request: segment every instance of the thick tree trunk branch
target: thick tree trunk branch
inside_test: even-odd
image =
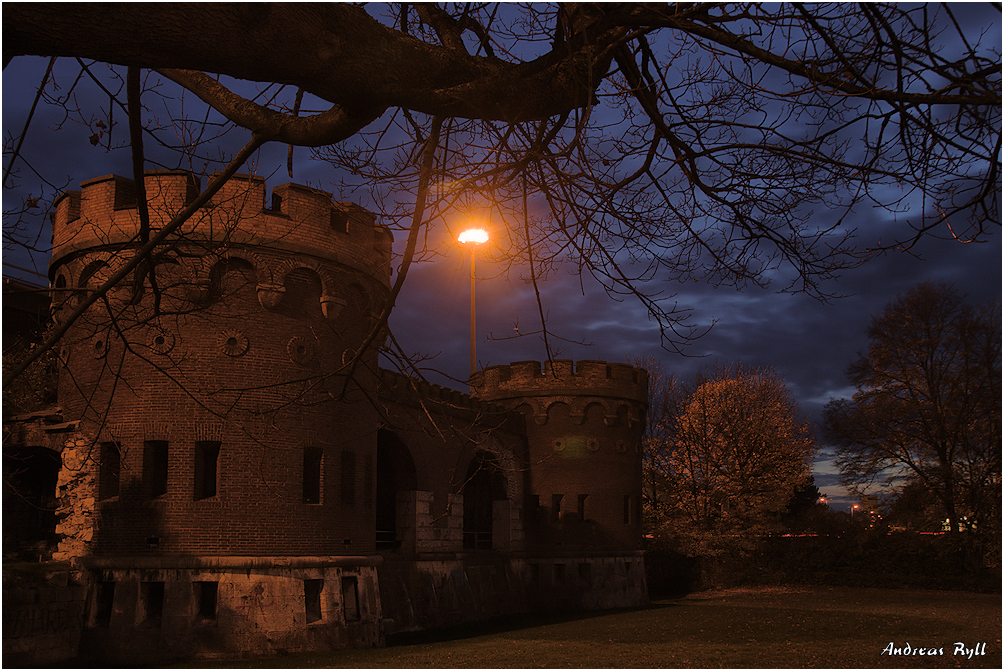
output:
[[[381,116],[384,109],[359,110],[358,114],[350,113],[338,104],[325,112],[307,117],[290,116],[256,104],[232,92],[215,80],[199,71],[171,69],[160,69],[159,73],[189,90],[230,120],[267,139],[298,146],[320,146],[336,143],[354,135],[364,127]]]
[[[77,4],[62,5],[23,3],[4,9],[4,59],[17,55],[79,56],[122,65],[134,65],[160,70],[196,70],[248,80],[290,84],[343,107],[350,117],[368,115],[370,110],[395,106],[436,115],[514,122],[539,119],[589,104],[596,87],[605,75],[613,49],[627,31],[599,20],[587,25],[575,40],[528,63],[507,63],[492,57],[471,56],[462,50],[429,44],[379,23],[358,6],[340,3],[275,5],[234,3],[176,4],[151,3]]]

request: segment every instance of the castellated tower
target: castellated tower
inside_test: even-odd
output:
[[[613,364],[600,361],[579,361],[575,367],[570,359],[546,362],[542,373],[540,363],[532,361],[490,367],[472,377],[472,396],[519,411],[525,416],[530,465],[525,506],[527,548],[531,551],[553,554],[638,551],[641,547],[640,503],[641,481],[641,443],[645,422],[648,380],[647,371],[624,364]]]
[[[378,419],[373,402],[378,382],[377,353],[372,349],[346,368],[372,327],[389,293],[391,234],[360,207],[332,202],[330,194],[293,184],[276,187],[267,206],[263,178],[237,175],[142,264],[74,322],[61,344],[59,397],[65,419],[77,423],[74,438],[64,447],[58,485],[61,544],[54,558],[72,560],[89,584],[80,654],[101,659],[161,659],[193,654],[246,654],[378,644],[382,639],[373,534]],[[80,192],[65,192],[55,204],[51,269],[55,321],[64,320],[80,301],[132,258],[142,238],[134,181],[113,175],[82,182]],[[199,182],[185,171],[156,171],[144,175],[152,236],[199,195]]]
[[[359,421],[374,410],[366,401],[376,382],[376,353],[370,350],[347,376],[342,364],[359,348],[388,294],[391,234],[358,206],[333,204],[329,194],[293,184],[276,187],[266,208],[264,179],[237,175],[158,252],[152,263],[141,265],[74,324],[61,349],[60,401],[67,419],[79,421],[76,445],[65,453],[60,492],[74,498],[60,529],[68,556],[115,554],[331,555],[372,553],[373,498],[377,419]],[[56,293],[54,318],[61,321],[80,299],[128,261],[138,246],[139,220],[133,181],[113,175],[84,181],[79,192],[65,192],[56,205],[50,273]],[[151,233],[155,233],[199,193],[199,183],[186,171],[158,171],[145,174]]]

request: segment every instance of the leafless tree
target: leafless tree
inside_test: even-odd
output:
[[[660,325],[666,347],[680,349],[696,333],[683,310],[646,279],[764,286],[780,270],[787,290],[827,297],[826,280],[877,252],[909,248],[928,235],[978,242],[999,226],[1001,70],[999,48],[1000,7],[879,4],[787,5],[677,3],[521,5],[177,4],[50,5],[24,2],[7,8],[4,24],[4,64],[22,54],[77,59],[89,75],[102,63],[110,64],[108,98],[125,109],[137,169],[147,163],[138,142],[156,122],[138,119],[138,82],[155,74],[148,87],[158,96],[196,95],[215,111],[208,123],[252,133],[251,148],[267,141],[314,148],[314,155],[348,170],[344,187],[368,188],[373,206],[408,234],[393,292],[381,316],[385,323],[411,263],[435,252],[425,244],[428,228],[471,206],[489,210],[503,232],[498,255],[534,284],[562,262],[598,279],[612,295],[640,299]],[[890,211],[899,223],[892,239],[854,228],[863,207]],[[189,140],[204,134],[196,118],[159,120]],[[168,240],[149,238],[136,264]],[[31,239],[31,228],[9,234],[21,242]],[[7,163],[23,161],[14,142]],[[260,85],[252,94],[236,79]]]
[[[993,534],[1000,528],[1001,426],[1001,326],[999,305],[970,306],[951,286],[923,283],[891,303],[868,326],[869,347],[846,371],[856,391],[852,399],[835,399],[826,406],[826,428],[829,440],[837,447],[837,461],[844,484],[853,490],[863,490],[876,481],[892,484],[894,491],[917,482],[937,499],[953,533],[962,526],[980,535]]]

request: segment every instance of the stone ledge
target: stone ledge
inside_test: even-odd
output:
[[[157,569],[274,569],[297,568],[376,566],[382,563],[383,557],[379,555],[351,555],[347,556],[267,556],[263,557],[241,556],[167,556],[151,557],[147,556],[85,557],[80,558],[75,562],[86,569],[121,569],[134,570]]]

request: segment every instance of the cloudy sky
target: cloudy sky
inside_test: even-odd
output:
[[[657,286],[692,314],[691,323],[712,330],[689,346],[684,357],[660,348],[658,328],[638,302],[612,300],[591,280],[564,269],[539,285],[550,329],[558,359],[623,361],[645,358],[655,359],[665,371],[685,378],[700,369],[730,362],[773,367],[784,378],[803,411],[817,423],[827,400],[852,394],[843,370],[866,346],[865,328],[887,303],[922,281],[950,282],[974,303],[1001,300],[1001,238],[999,230],[984,244],[954,242],[943,230],[943,239],[928,239],[911,253],[890,254],[872,259],[822,289],[844,296],[826,304],[802,295],[777,294],[774,289],[714,289],[701,281]],[[469,367],[469,259],[454,241],[439,238],[441,257],[413,268],[390,325],[404,351],[434,357],[425,363],[431,381],[464,390]],[[127,151],[110,152],[88,141],[96,127],[64,119],[59,111],[42,105],[36,113],[22,150],[25,162],[19,162],[8,181],[19,188],[4,190],[5,214],[25,195],[46,196],[63,187],[77,189],[80,181],[109,173],[132,174]],[[482,366],[521,360],[543,360],[548,356],[538,335],[522,335],[540,330],[538,312],[531,286],[505,276],[484,256],[477,261],[478,359]],[[10,139],[20,134],[47,61],[19,57],[3,72],[3,125],[6,169]],[[46,271],[48,231],[44,230],[34,256],[21,249],[4,249],[3,276],[45,282],[24,270]],[[846,510],[849,500],[838,484],[824,444],[814,470],[815,481],[837,508]],[[298,150],[294,180],[332,190],[333,168],[322,162],[308,160],[306,150]],[[269,188],[290,181],[285,170],[285,146],[269,146],[256,157],[258,174],[266,175]],[[854,214],[862,241],[874,240],[891,230],[887,211],[862,209]],[[84,86],[79,101],[84,117],[97,117],[107,98]],[[75,69],[57,67],[57,81],[67,87]],[[223,151],[234,152],[246,138],[234,136],[222,143]],[[125,116],[119,111],[121,123],[116,140],[125,140]],[[35,173],[49,181],[44,186]]]

